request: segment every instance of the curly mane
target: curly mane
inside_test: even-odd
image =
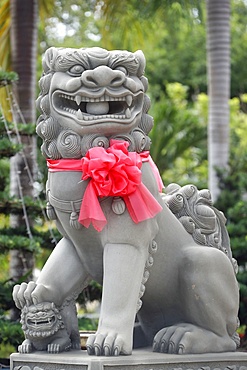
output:
[[[150,141],[148,134],[153,126],[153,118],[148,113],[150,106],[150,98],[144,93],[144,100],[141,118],[136,128],[125,134],[110,136],[105,136],[98,133],[85,135],[81,136],[77,133],[70,129],[66,129],[60,125],[59,121],[51,115],[49,96],[51,81],[54,73],[67,71],[71,66],[83,62],[88,68],[92,68],[90,59],[92,56],[83,48],[79,49],[57,48],[52,47],[46,51],[43,60],[43,74],[39,82],[40,88],[40,94],[36,101],[37,107],[41,113],[37,123],[37,134],[43,139],[42,154],[47,158],[53,159],[70,158],[80,158],[85,155],[88,149],[95,146],[99,146],[108,147],[110,139],[117,138],[125,140],[129,142],[129,151],[134,151],[141,152],[150,148]],[[148,87],[148,83],[147,79],[144,75],[145,60],[143,54],[137,54],[142,52],[131,53],[124,51],[113,51],[107,53],[112,55],[109,64],[110,67],[115,67],[116,59],[119,64],[123,59],[127,59],[130,66],[130,70],[139,78],[144,88],[145,93]],[[105,52],[107,50],[101,49]]]

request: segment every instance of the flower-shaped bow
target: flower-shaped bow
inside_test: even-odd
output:
[[[141,171],[142,162],[144,158],[149,156],[148,152],[140,154],[133,152],[128,152],[128,141],[111,140],[109,149],[105,149],[101,147],[94,147],[88,150],[86,156],[82,158],[82,180],[90,179],[83,197],[78,221],[86,227],[92,224],[96,230],[101,231],[107,223],[107,221],[99,203],[98,197],[118,196],[123,198],[132,219],[136,223],[140,222],[153,217],[163,209],[160,205],[141,181],[142,176]]]

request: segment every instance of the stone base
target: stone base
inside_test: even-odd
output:
[[[48,354],[45,352],[37,352],[30,354],[12,354],[10,357],[10,370],[222,370],[247,370],[247,353],[241,352],[232,352],[213,354],[189,355],[175,355],[154,353],[149,349],[133,350],[132,356],[106,357],[88,356],[86,351],[71,351],[66,353],[54,354]]]

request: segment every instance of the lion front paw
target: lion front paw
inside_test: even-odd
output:
[[[69,351],[71,348],[71,343],[69,339],[67,340],[63,339],[58,339],[56,340],[52,343],[48,344],[47,348],[47,352],[50,353],[59,353],[65,351]]]
[[[71,345],[71,349],[76,350],[80,350],[81,349],[81,345],[80,342],[72,342]]]
[[[62,350],[60,344],[52,343],[51,345],[50,343],[47,347],[47,352],[50,353],[58,353],[62,352]]]
[[[18,352],[21,353],[31,353],[33,351],[33,347],[31,343],[27,338],[26,340],[24,340],[22,344],[18,346]]]
[[[128,346],[126,342],[124,340],[120,335],[111,333],[103,334],[96,334],[98,333],[91,335],[88,339],[86,347],[87,347],[87,351],[89,355],[104,356],[117,356],[121,354],[128,355],[130,355],[132,351],[131,346]]]

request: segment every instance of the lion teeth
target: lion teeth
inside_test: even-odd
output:
[[[73,100],[78,104],[76,105],[80,105],[81,102],[92,102],[111,101],[126,101],[126,102],[129,107],[131,106],[133,101],[133,97],[130,95],[129,95],[118,97],[109,96],[108,94],[105,94],[99,97],[93,97],[95,98],[85,96],[75,95],[74,97],[70,95],[63,94],[59,94],[59,97],[65,99],[69,100]]]
[[[126,98],[126,102],[129,107],[131,106],[133,99],[131,95],[127,95]]]
[[[78,111],[77,109],[76,115],[79,120],[82,120],[83,119],[83,115],[80,109]]]
[[[89,121],[105,119],[115,119],[119,120],[126,119],[130,119],[132,116],[131,108],[133,103],[133,97],[130,93],[123,96],[111,96],[105,93],[98,97],[94,97],[82,96],[78,91],[77,95],[72,96],[72,95],[59,94],[60,98],[74,101],[74,104],[70,103],[67,104],[61,101],[62,105],[59,108],[70,115],[76,116],[77,119],[81,121]],[[98,112],[100,113],[95,115],[93,111],[91,115],[86,113],[86,109],[87,103],[94,104],[107,104],[109,101],[109,107],[113,101],[117,103],[112,103],[112,109],[109,109],[108,114],[102,114],[102,112]],[[110,113],[111,110],[115,112]],[[118,104],[117,102],[123,102]],[[116,109],[120,111],[116,112]]]
[[[125,112],[126,119],[127,118],[131,118],[131,112],[129,108],[127,108]]]
[[[78,95],[76,95],[75,100],[78,106],[80,105],[81,101],[81,97]]]

